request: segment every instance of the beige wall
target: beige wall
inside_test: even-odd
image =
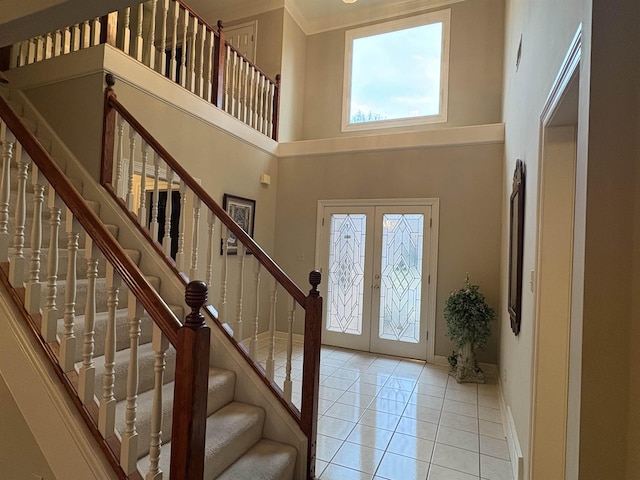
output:
[[[440,198],[440,218],[435,342],[437,355],[448,356],[454,347],[445,335],[446,327],[442,314],[445,301],[451,290],[462,287],[467,271],[473,281],[480,285],[489,303],[497,309],[499,293],[500,239],[500,214],[502,166],[502,144],[472,146],[414,149],[360,153],[346,153],[283,159],[279,161],[279,179],[276,227],[276,259],[298,284],[308,291],[308,274],[314,267],[317,200],[342,199]],[[494,334],[486,348],[479,356],[480,360],[495,363],[497,359],[498,325],[494,323]]]
[[[54,475],[43,454],[21,413],[2,376],[0,375],[0,424],[0,470],[2,478],[13,479],[31,479],[38,475],[47,480],[54,480]]]
[[[285,9],[284,16],[282,52],[281,87],[279,129],[279,141],[284,142],[302,139],[303,110],[304,102],[305,80],[306,38],[304,33]]]
[[[454,126],[484,124],[501,122],[501,101],[503,46],[503,0],[472,0],[451,5],[451,35],[448,121],[443,124],[433,124],[420,128],[435,129]],[[358,133],[340,133],[341,123],[345,28],[309,36],[307,40],[306,89],[305,94],[303,139],[328,138]],[[375,131],[368,134],[381,132]]]
[[[532,365],[534,342],[534,295],[529,286],[529,276],[531,271],[536,269],[536,226],[540,115],[552,85],[568,48],[582,18],[582,0],[570,0],[563,2],[543,2],[520,0],[506,0],[506,16],[503,111],[505,126],[505,147],[502,222],[502,258],[508,258],[509,218],[508,204],[516,160],[521,158],[526,166],[525,225],[523,271],[522,314],[521,331],[517,337],[512,333],[506,306],[508,283],[508,262],[501,262],[501,318],[500,373],[506,405],[511,409],[517,434],[524,457],[525,478],[529,478],[530,464],[530,435]],[[520,66],[517,71],[515,63],[520,37],[523,42]]]

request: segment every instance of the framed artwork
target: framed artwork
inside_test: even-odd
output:
[[[249,236],[253,237],[256,201],[251,199],[236,196],[228,194],[224,194],[223,199],[223,208],[230,216]],[[238,247],[238,241],[236,237],[233,233],[229,232],[227,239],[227,255],[237,255]],[[221,244],[221,254],[224,252]]]
[[[509,265],[508,309],[510,317],[511,328],[515,336],[519,334],[521,322],[521,303],[522,299],[523,255],[524,215],[525,183],[525,167],[523,162],[517,159],[513,180],[512,192],[510,198],[510,224]]]

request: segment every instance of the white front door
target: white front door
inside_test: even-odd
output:
[[[423,359],[433,356],[433,349],[428,348],[428,331],[435,321],[430,311],[435,304],[435,285],[429,283],[432,277],[435,282],[435,258],[434,254],[436,230],[432,227],[433,204],[420,204],[408,205],[396,202],[386,205],[326,205],[322,207],[321,236],[321,270],[323,274],[322,289],[325,300],[323,343],[331,345],[378,353]]]

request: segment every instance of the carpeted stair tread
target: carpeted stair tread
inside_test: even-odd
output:
[[[232,402],[207,418],[206,423],[205,458],[204,479],[211,480],[216,478],[242,455],[261,439],[264,419],[264,409],[239,402]],[[162,453],[160,461],[160,468],[165,472],[169,472],[171,441],[162,446]],[[149,461],[148,455],[138,461],[138,470],[144,474],[148,471]]]
[[[233,464],[217,477],[217,480],[290,480],[293,478],[297,452],[293,446],[266,439],[261,439]]]
[[[235,386],[235,372],[211,367],[209,371],[207,408],[207,415],[211,415],[227,404],[233,401]],[[136,428],[138,435],[138,459],[148,455],[151,436],[151,415],[153,407],[154,391],[149,390],[139,394],[137,400]],[[171,427],[174,383],[164,384],[162,393],[163,401],[162,442],[170,441],[172,431]],[[118,402],[116,409],[116,428],[120,433],[124,432],[126,424],[125,418],[126,400]]]
[[[129,349],[117,351],[115,355],[115,376],[114,397],[119,401],[126,398],[127,378],[128,369],[130,354]],[[155,355],[152,343],[140,345],[138,349],[138,364],[140,372],[153,372],[154,367]],[[165,384],[173,381],[175,374],[175,362],[176,352],[174,348],[170,346],[166,354],[166,368],[163,380]],[[104,364],[104,357],[98,357],[94,359],[95,369],[95,394],[99,399],[102,395]],[[141,392],[153,389],[154,383],[154,375],[139,375],[138,391]],[[75,364],[78,369],[82,364]]]

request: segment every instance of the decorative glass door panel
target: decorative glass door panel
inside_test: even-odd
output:
[[[323,333],[323,343],[374,352],[418,358],[426,358],[426,327],[424,301],[427,292],[425,278],[428,270],[429,242],[425,232],[425,225],[429,226],[430,206],[381,206],[377,207],[325,207],[323,236],[324,254],[323,268],[326,285],[325,329]]]

